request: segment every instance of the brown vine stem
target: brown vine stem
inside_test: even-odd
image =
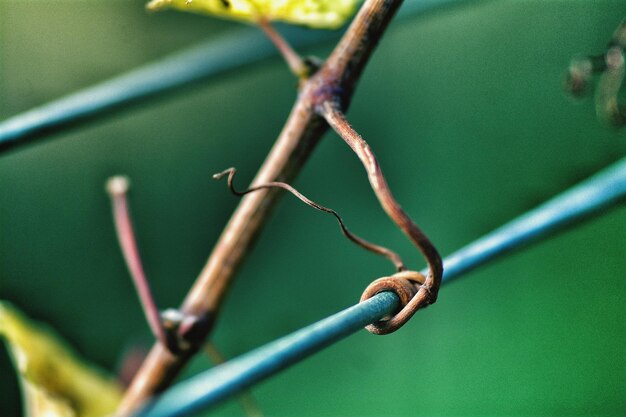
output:
[[[325,118],[329,124],[350,147],[356,154],[364,165],[372,188],[385,212],[409,238],[421,252],[424,256],[428,264],[429,272],[425,282],[421,283],[417,292],[400,311],[389,320],[368,326],[368,330],[376,334],[385,334],[395,331],[410,319],[417,310],[435,302],[443,273],[443,263],[437,250],[427,237],[399,205],[392,194],[378,162],[368,143],[353,129],[336,103],[332,101],[327,101],[320,106],[318,110]],[[375,292],[365,290],[366,298],[373,296]],[[386,288],[377,286],[376,292],[380,292],[380,288]]]
[[[300,78],[305,78],[308,74],[308,67],[302,58],[280,34],[276,30],[267,19],[261,17],[258,21],[258,25],[272,42],[278,50],[287,64],[293,74]]]
[[[253,181],[252,186],[275,181],[290,182],[298,172],[328,126],[315,110],[320,104],[331,99],[341,103],[346,107],[368,59],[398,8],[403,0],[366,0],[339,43],[317,73],[300,83],[298,98],[279,137]],[[180,309],[183,314],[198,317],[197,326],[193,326],[185,335],[190,348],[174,355],[159,343],[155,344],[127,391],[118,411],[122,415],[131,413],[151,396],[165,389],[188,361],[202,346],[213,326],[213,322],[236,269],[250,248],[254,239],[267,219],[279,195],[278,189],[268,189],[244,196],[225,228],[199,277],[190,290]]]
[[[167,340],[165,330],[162,324],[159,311],[156,305],[146,277],[145,275],[136,241],[128,206],[127,195],[130,185],[128,178],[124,176],[116,176],[109,179],[106,184],[106,189],[111,199],[114,221],[121,250],[137,292],[141,304],[148,323],[151,330],[157,341],[166,346]]]

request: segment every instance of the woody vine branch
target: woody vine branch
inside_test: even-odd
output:
[[[411,239],[425,256],[430,270],[426,278],[415,272],[404,271],[387,280],[390,286],[376,289],[395,288],[398,282],[404,288],[403,309],[389,321],[378,324],[378,329],[370,329],[377,333],[385,333],[399,327],[418,309],[435,301],[442,273],[441,260],[436,250],[421,231],[401,209],[393,197],[377,164],[367,145],[355,132],[344,129],[347,124],[342,115],[347,109],[360,76],[374,49],[402,1],[398,0],[366,0],[343,37],[327,59],[314,74],[307,74],[294,58],[291,66],[301,78],[298,97],[282,131],[252,183],[251,188],[274,182],[290,182],[298,173],[330,123],[354,149],[366,166],[373,188],[386,212]],[[131,384],[119,409],[120,414],[128,414],[153,395],[165,389],[191,357],[200,349],[213,327],[218,310],[236,271],[268,217],[280,194],[276,187],[262,189],[244,196],[225,228],[205,266],[180,308],[182,316],[195,318],[195,322],[179,334],[185,348],[174,352],[162,343],[157,341]],[[362,152],[369,153],[365,161]]]

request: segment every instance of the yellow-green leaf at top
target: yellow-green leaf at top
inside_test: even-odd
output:
[[[340,27],[354,14],[356,7],[360,0],[151,0],[146,7],[151,10],[159,10],[165,8],[173,8],[186,11],[208,14],[253,23],[262,18],[272,21],[281,21],[323,29],[332,29]]]
[[[41,324],[33,322],[8,303],[0,301],[0,335],[6,339],[20,382],[26,412],[28,417],[103,417],[113,413],[121,399],[122,389],[114,380],[92,365],[86,363],[49,328]]]

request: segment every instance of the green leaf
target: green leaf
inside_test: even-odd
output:
[[[148,10],[159,10],[165,8],[173,8],[186,11],[208,14],[231,19],[253,23],[262,18],[272,21],[280,21],[322,29],[334,29],[340,27],[353,15],[360,0],[152,0],[147,5]]]
[[[0,335],[6,339],[21,384],[27,417],[100,417],[113,413],[121,399],[122,389],[114,380],[92,365],[86,363],[48,327],[30,320],[9,303],[0,301]]]

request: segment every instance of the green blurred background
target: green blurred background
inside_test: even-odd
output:
[[[145,265],[160,307],[177,306],[201,268],[237,200],[209,175],[232,165],[240,168],[239,184],[249,182],[279,132],[296,94],[295,82],[278,57],[83,127],[0,157],[0,298],[12,301],[34,317],[52,324],[83,354],[107,369],[115,369],[125,348],[151,340],[118,249],[103,185],[108,176],[124,172],[133,179],[132,208]],[[595,118],[592,100],[573,101],[562,90],[563,74],[572,55],[601,52],[626,11],[626,1],[474,1],[394,23],[369,64],[348,115],[376,152],[398,199],[446,255],[625,155],[626,133],[603,126]],[[253,392],[266,416],[587,415],[626,416],[626,210],[621,208],[481,269],[442,289],[438,304],[420,313],[401,332],[378,338],[363,331],[256,387]],[[240,25],[182,13],[145,14],[142,1],[0,1],[0,120],[226,31],[238,30]],[[230,358],[353,304],[370,281],[391,271],[387,263],[358,249],[342,237],[333,219],[284,197],[238,276],[214,333],[217,346]],[[334,134],[327,134],[294,185],[309,197],[340,212],[354,232],[397,250],[419,268],[422,260],[380,210],[357,159]],[[0,416],[19,415],[21,408],[16,382],[4,347],[0,352]],[[242,410],[233,401],[219,408],[215,414],[242,417]],[[192,374],[209,366],[201,357],[187,371]],[[324,56],[332,45],[304,51]]]

